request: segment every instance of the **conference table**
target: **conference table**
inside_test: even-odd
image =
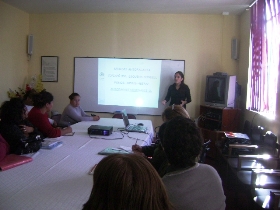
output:
[[[124,124],[122,119],[108,118],[102,118],[98,121],[85,121],[72,125],[73,132],[75,132],[73,136],[63,136],[56,139],[63,142],[62,146],[55,148],[51,150],[41,149],[33,155],[33,161],[5,171],[0,171],[0,209],[3,210],[60,210],[75,210],[82,209],[84,203],[88,200],[93,184],[93,175],[89,174],[90,169],[101,160],[105,156],[97,154],[102,150],[109,147],[118,148],[121,146],[130,147],[137,142],[137,144],[142,146],[151,144],[154,132],[151,120],[137,120],[130,119],[130,124],[134,124],[143,123],[148,129],[147,133],[127,132],[121,132],[118,128],[124,128]],[[88,135],[87,130],[91,125],[113,126],[113,133],[108,136],[93,136],[93,139]]]

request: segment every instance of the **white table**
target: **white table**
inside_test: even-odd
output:
[[[0,209],[3,210],[58,210],[72,210],[82,209],[82,207],[89,197],[93,182],[93,176],[88,174],[93,165],[99,162],[104,156],[96,154],[100,151],[108,147],[131,146],[135,143],[137,138],[139,139],[137,144],[142,145],[149,145],[153,137],[153,127],[151,121],[145,120],[130,120],[131,124],[143,123],[149,130],[149,134],[139,133],[129,133],[122,139],[114,140],[110,140],[90,138],[87,133],[87,128],[94,124],[110,126],[114,126],[114,131],[112,135],[121,136],[120,134],[115,132],[117,128],[124,127],[122,119],[102,118],[98,121],[82,122],[72,125],[73,131],[75,132],[74,136],[63,136],[58,139],[63,141],[63,145],[52,150],[45,150],[41,149],[32,162],[4,171],[0,172]],[[107,136],[99,136],[105,138]]]

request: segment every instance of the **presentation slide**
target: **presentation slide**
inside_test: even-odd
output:
[[[132,106],[141,107],[149,107],[158,108],[159,88],[160,83],[161,65],[161,60],[133,59],[122,59],[102,58],[98,58],[98,104],[101,105]]]
[[[81,106],[85,111],[98,112],[107,112],[112,113],[126,109],[127,113],[135,114],[154,115],[161,115],[164,110],[169,104],[163,105],[161,102],[165,97],[167,93],[168,87],[174,83],[174,74],[178,71],[185,72],[185,60],[179,60],[155,59],[131,58],[113,58],[79,57],[74,57],[74,86],[73,91],[79,93],[81,97]]]

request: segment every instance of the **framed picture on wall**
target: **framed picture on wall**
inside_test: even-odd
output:
[[[58,82],[58,56],[41,56],[41,66],[42,82]]]

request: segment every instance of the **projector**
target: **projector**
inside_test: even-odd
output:
[[[109,126],[95,125],[91,125],[88,129],[88,134],[91,135],[97,135],[110,136],[108,135],[112,134],[113,128],[113,126]]]

